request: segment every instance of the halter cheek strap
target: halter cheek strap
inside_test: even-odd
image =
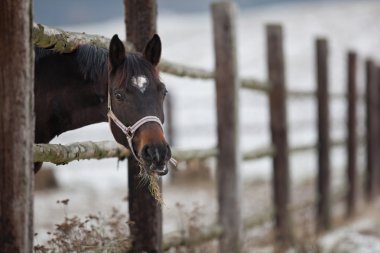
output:
[[[163,131],[163,126],[159,118],[155,116],[146,116],[137,121],[136,123],[131,126],[125,126],[116,116],[113,112],[111,106],[111,98],[109,92],[108,95],[108,111],[107,115],[110,123],[111,119],[115,124],[126,136],[130,150],[135,159],[141,164],[143,164],[143,162],[136,154],[133,147],[132,141],[135,133],[140,127],[146,123],[151,122],[155,122],[160,125],[160,126]],[[170,162],[175,166],[177,165],[177,161],[173,158],[170,158],[169,162]]]

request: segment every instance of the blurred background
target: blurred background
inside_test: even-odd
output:
[[[45,24],[62,26],[63,25],[79,24],[104,21],[106,20],[124,16],[123,8],[121,8],[121,1],[115,1],[107,2],[100,0],[82,0],[78,1],[74,0],[68,0],[63,2],[59,1],[39,0],[34,2],[34,12],[36,21]],[[213,0],[199,0],[187,1],[165,0],[158,0],[158,9],[159,13],[192,13],[207,12],[210,4]],[[302,2],[316,2],[329,1],[327,0],[236,0],[240,8],[257,8],[274,5]]]
[[[251,77],[265,82],[267,77],[266,58],[265,25],[271,23],[280,23],[283,27],[287,87],[291,90],[314,91],[316,87],[314,45],[316,37],[324,37],[328,40],[330,92],[344,94],[346,87],[346,55],[349,49],[358,52],[358,87],[360,95],[365,93],[364,62],[367,58],[380,59],[380,34],[377,27],[380,22],[380,1],[320,0],[238,0],[239,11],[237,17],[237,42],[239,73],[242,77]],[[81,161],[62,166],[44,165],[53,169],[59,188],[35,192],[36,230],[47,231],[66,214],[83,216],[93,212],[109,212],[112,206],[126,210],[127,182],[126,162],[112,159],[97,161]],[[214,57],[211,16],[209,10],[210,0],[181,1],[177,0],[158,0],[158,32],[163,43],[163,59],[209,70],[214,69]],[[216,143],[216,116],[214,82],[183,78],[162,74],[161,78],[167,86],[172,99],[173,119],[175,132],[172,145],[179,148],[197,148],[214,147]],[[79,0],[54,1],[50,0],[35,0],[34,5],[34,17],[36,22],[70,31],[75,31],[103,35],[109,37],[116,33],[125,40],[124,13],[123,1]],[[177,203],[189,210],[200,207],[203,213],[201,223],[214,221],[217,208],[215,188],[213,183],[215,164],[213,158],[202,162],[180,164],[180,169],[188,172],[178,176],[177,183],[170,181],[170,175],[164,178],[164,232],[180,230],[183,225]],[[255,91],[240,90],[240,143],[242,151],[270,145],[268,101],[266,96]],[[242,163],[243,199],[251,199],[242,203],[243,216],[264,211],[271,205],[271,194],[269,184],[271,177],[271,159],[265,158],[255,161]],[[291,146],[316,142],[316,101],[311,99],[295,98],[288,101],[289,142]],[[290,163],[292,186],[298,197],[315,198],[316,153],[312,151],[291,156]],[[107,123],[101,123],[65,133],[53,140],[53,143],[67,143],[91,140],[113,140]],[[332,139],[345,139],[346,103],[342,98],[331,101],[331,129]],[[333,191],[339,191],[345,178],[344,171],[346,164],[345,147],[334,149],[331,157],[332,169]],[[364,133],[364,107],[360,106],[358,114],[359,136]],[[56,200],[70,198],[70,204],[62,212],[62,207],[56,204]],[[360,148],[359,171],[364,172],[364,153]]]

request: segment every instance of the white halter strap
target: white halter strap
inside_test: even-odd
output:
[[[137,121],[136,123],[131,126],[125,126],[117,117],[113,112],[111,106],[111,97],[109,93],[108,94],[108,111],[107,115],[109,120],[109,123],[111,119],[116,125],[126,136],[130,150],[135,159],[141,164],[143,164],[143,162],[136,154],[133,147],[132,141],[135,133],[140,127],[146,123],[151,122],[155,122],[159,124],[163,132],[163,126],[159,118],[155,116],[146,116]],[[177,161],[173,158],[170,158],[170,162],[175,166],[177,165]]]

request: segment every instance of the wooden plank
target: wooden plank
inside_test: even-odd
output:
[[[376,194],[377,188],[377,180],[379,169],[380,168],[378,156],[379,152],[378,147],[378,143],[377,139],[379,134],[379,128],[380,124],[378,112],[379,96],[377,81],[376,69],[375,65],[372,60],[367,60],[366,63],[366,120],[367,142],[367,153],[366,184],[365,188],[366,196],[367,201],[372,201]]]
[[[291,220],[289,211],[290,197],[290,193],[289,189],[290,185],[288,154],[287,120],[285,74],[285,64],[283,48],[283,37],[282,26],[275,24],[271,24],[266,27],[267,41],[267,52],[268,78],[271,90],[269,94],[270,112],[270,123],[272,144],[276,152],[273,157],[273,176],[272,185],[274,197],[275,232],[277,242],[284,244],[288,244],[292,239]]]
[[[357,137],[358,139],[357,132],[357,80],[357,57],[355,52],[349,52],[347,56],[347,83],[348,95],[347,100],[348,104],[347,119],[347,162],[348,160],[347,169],[347,187],[346,208],[347,216],[352,216],[355,214],[357,202]]]
[[[32,146],[34,142],[34,99],[33,92],[34,82],[33,53],[31,37],[32,16],[31,1],[17,0],[5,0],[0,2],[0,55],[0,164],[0,252],[33,252],[33,187],[34,183]]]
[[[218,2],[211,5],[214,35],[215,65],[216,75],[215,79],[216,85],[217,121],[218,143],[219,155],[218,153],[217,164],[218,197],[219,209],[218,220],[224,232],[220,240],[220,252],[240,252],[241,236],[242,226],[241,222],[239,164],[241,159],[239,154],[238,133],[238,88],[239,88],[237,67],[235,17],[236,6],[231,2]]]
[[[328,44],[326,39],[321,38],[316,40],[316,68],[317,88],[318,110],[318,175],[317,218],[317,230],[322,231],[329,228],[331,224],[330,195],[330,155],[329,112],[328,78]]]
[[[128,175],[129,197],[129,211],[131,224],[130,229],[133,240],[133,252],[162,252],[162,210],[160,205],[152,196],[147,185],[138,185],[140,180],[139,176],[140,168],[132,155],[128,159]],[[127,40],[135,46],[136,50],[141,52],[145,47],[146,43],[151,39],[156,30],[156,23],[157,5],[156,0],[148,0],[144,1],[136,0],[125,0],[125,20],[127,28]],[[161,179],[158,185],[162,186]]]

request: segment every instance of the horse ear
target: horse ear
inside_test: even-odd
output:
[[[111,65],[111,69],[115,69],[116,68],[124,62],[125,54],[125,49],[124,45],[117,35],[115,34],[112,38],[110,43],[109,50],[109,60]]]
[[[144,57],[155,66],[159,63],[161,55],[161,51],[162,49],[160,37],[156,34],[152,37],[152,38],[147,44],[144,50]]]

